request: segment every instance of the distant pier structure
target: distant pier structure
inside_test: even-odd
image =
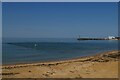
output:
[[[80,35],[78,39],[77,37],[77,40],[120,40],[120,37],[108,36],[110,37],[104,38],[81,38]]]

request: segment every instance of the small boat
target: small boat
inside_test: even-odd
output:
[[[38,44],[34,44],[35,48],[37,45]]]

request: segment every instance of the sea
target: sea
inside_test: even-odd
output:
[[[88,56],[99,54],[99,53],[104,52],[115,50],[118,50],[118,41],[116,40],[79,40],[79,41],[75,38],[3,38],[2,47],[2,64],[12,64],[29,63],[33,63],[42,62],[53,61],[66,60]]]

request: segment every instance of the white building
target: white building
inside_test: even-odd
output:
[[[115,37],[114,36],[110,36],[107,38],[111,39],[115,39]]]

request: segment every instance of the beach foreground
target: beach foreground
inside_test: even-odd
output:
[[[99,54],[94,56],[84,57],[77,59],[63,61],[49,62],[40,63],[26,64],[9,65],[4,65],[2,68],[3,72],[2,73],[3,78],[118,78],[118,58],[120,54],[118,51],[111,51],[102,53]]]

